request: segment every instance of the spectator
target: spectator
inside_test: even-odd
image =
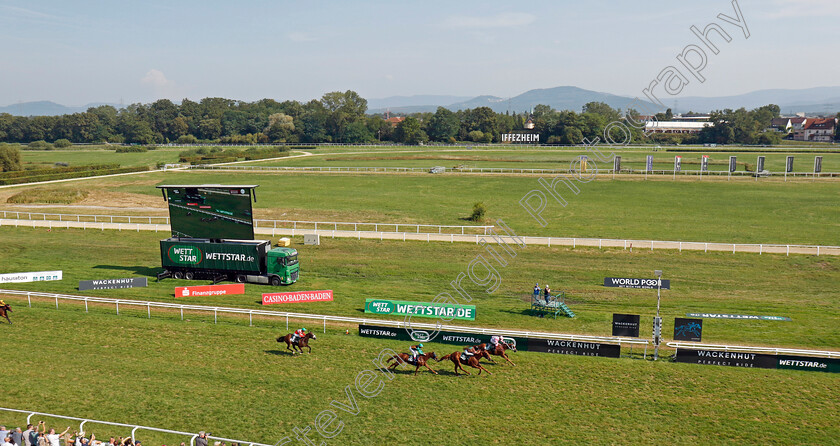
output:
[[[546,302],[547,303],[548,303],[551,295],[551,291],[549,286],[547,283],[544,290],[544,298]]]
[[[208,441],[206,435],[204,431],[200,431],[199,434],[198,438],[196,438],[195,442],[195,446],[208,446]]]
[[[10,435],[12,443],[17,446],[22,446],[23,444],[23,434],[20,428],[18,427],[12,431]]]
[[[60,446],[60,441],[61,437],[65,435],[70,429],[70,425],[60,434],[56,434],[55,429],[51,428],[46,436],[49,446]]]
[[[117,444],[116,441],[114,437],[110,437],[110,439],[108,445],[115,446]]]
[[[37,443],[36,441],[37,446],[50,446],[48,441],[44,432],[38,432],[38,436]]]
[[[539,300],[540,290],[539,284],[537,283],[536,283],[533,290],[534,300],[537,301]]]
[[[3,446],[14,446],[12,442],[11,444],[11,437],[8,435],[2,438],[4,438],[2,445]],[[7,430],[6,432],[8,432]]]
[[[24,445],[22,446],[32,446],[32,439],[31,435],[34,431],[32,423],[27,425],[27,430],[23,432],[23,437]]]
[[[5,438],[9,436],[10,432],[10,431],[6,429],[6,426],[0,425],[0,440],[5,440]]]

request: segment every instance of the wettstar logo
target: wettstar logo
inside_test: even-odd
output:
[[[168,255],[171,261],[180,264],[197,265],[203,261],[203,253],[199,248],[191,246],[174,245],[169,248]]]

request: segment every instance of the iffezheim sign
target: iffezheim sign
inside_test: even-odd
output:
[[[501,135],[501,143],[539,143],[540,134],[536,133],[506,133]]]

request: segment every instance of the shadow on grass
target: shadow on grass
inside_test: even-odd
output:
[[[158,272],[160,272],[161,268],[152,268],[141,266],[129,266],[107,265],[97,265],[92,268],[95,269],[101,269],[121,271],[129,271],[135,274],[149,277],[156,278]]]
[[[264,352],[268,354],[279,356],[296,356],[295,354],[288,350],[265,350]]]

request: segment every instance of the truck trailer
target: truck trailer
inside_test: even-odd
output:
[[[160,241],[161,261],[164,271],[157,278],[172,277],[178,279],[211,279],[215,283],[226,280],[242,283],[257,283],[275,286],[292,284],[298,280],[299,268],[296,249],[280,247],[272,249],[270,241],[248,240],[216,240],[193,238],[173,237]]]

